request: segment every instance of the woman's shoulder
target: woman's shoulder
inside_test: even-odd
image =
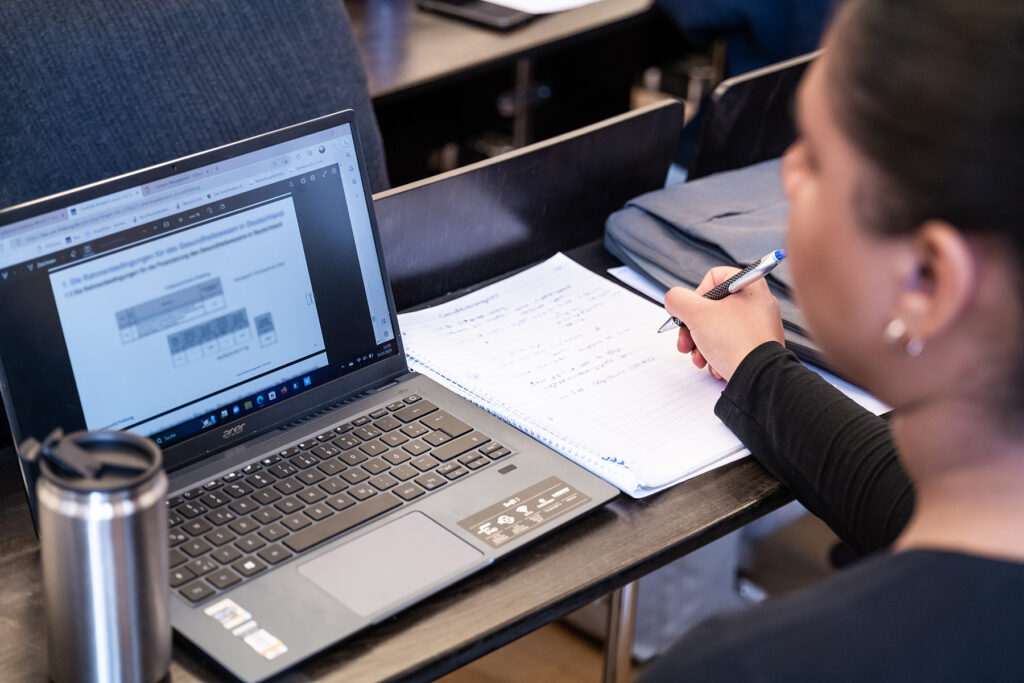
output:
[[[935,550],[873,556],[806,590],[731,615],[715,618],[697,627],[653,668],[651,680],[667,680],[685,673],[694,680],[970,680],[996,678],[1024,679],[1024,652],[1015,643],[1024,621],[1019,605],[1024,604],[1024,565]]]

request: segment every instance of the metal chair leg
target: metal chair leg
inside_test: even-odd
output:
[[[631,662],[635,625],[637,589],[638,585],[635,581],[612,592],[608,626],[608,634],[605,646],[605,658],[603,676],[603,683],[628,683],[631,678]]]

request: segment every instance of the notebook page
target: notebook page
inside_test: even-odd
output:
[[[737,451],[740,442],[715,416],[712,409],[725,384],[691,365],[675,351],[675,336],[655,334],[665,317],[663,309],[585,269],[560,254],[542,264],[444,305],[399,316],[410,364],[466,396],[633,495],[641,495],[681,479]]]

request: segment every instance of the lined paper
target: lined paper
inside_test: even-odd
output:
[[[675,336],[654,334],[666,317],[663,309],[588,270],[559,254],[538,266],[443,305],[399,316],[409,366],[456,391],[635,497],[643,497],[742,453],[741,443],[712,412],[725,383],[683,360],[675,349]]]

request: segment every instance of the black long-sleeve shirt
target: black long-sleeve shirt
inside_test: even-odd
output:
[[[741,363],[716,406],[716,413],[741,438],[764,467],[786,485],[803,504],[829,524],[850,547],[873,556],[806,591],[701,624],[656,663],[644,681],[1024,681],[1024,565],[950,552],[915,550],[892,555],[884,550],[905,526],[913,507],[913,487],[898,461],[887,423],[857,406],[802,365],[779,344],[769,343],[757,348]]]

